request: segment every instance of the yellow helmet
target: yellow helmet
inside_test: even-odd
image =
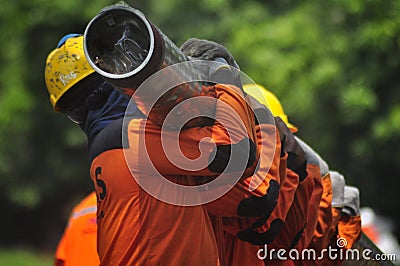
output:
[[[95,72],[95,71],[89,64],[85,57],[83,45],[83,36],[79,34],[69,34],[61,39],[56,49],[50,52],[46,60],[45,73],[45,83],[50,96],[50,101],[55,111],[59,112],[63,112],[67,110],[61,110],[59,103],[60,98],[73,86],[87,76]]]
[[[290,130],[294,133],[298,131],[298,128],[289,122],[287,117],[281,104],[277,97],[270,91],[261,85],[257,84],[245,84],[243,87],[244,91],[256,99],[261,103],[265,105],[271,111],[274,116],[277,116],[281,118],[286,124]]]

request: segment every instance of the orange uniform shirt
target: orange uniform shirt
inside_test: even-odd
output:
[[[277,247],[288,248],[294,248],[298,250],[302,250],[308,247],[310,243],[317,225],[318,219],[318,212],[322,195],[323,189],[321,182],[320,170],[318,166],[313,164],[307,164],[307,178],[300,182],[296,191],[294,200],[285,222],[285,225],[280,234],[288,237],[285,241],[279,241],[283,238],[276,239],[278,244]]]
[[[301,181],[296,173],[286,168],[286,163],[287,155],[281,157],[278,165],[280,169],[279,182],[280,183],[279,196],[275,208],[266,216],[261,219],[248,218],[244,219],[223,218],[225,231],[232,235],[227,238],[226,248],[227,260],[234,264],[240,264],[247,259],[253,264],[260,264],[255,255],[261,245],[268,244],[269,249],[285,249],[296,248],[300,250],[306,248],[311,241],[318,222],[318,212],[323,188],[320,179],[320,172],[318,166],[311,164],[307,164],[307,177]],[[247,243],[240,241],[239,239],[252,243],[253,247]],[[275,263],[268,260],[264,263]],[[232,236],[238,236],[238,238],[233,238]],[[279,265],[282,262],[276,261]]]
[[[224,217],[251,217],[258,218],[272,211],[277,203],[281,181],[280,174],[280,143],[278,133],[273,125],[257,125],[256,128],[259,156],[257,162],[257,169],[252,176],[241,180],[231,189],[221,197],[205,205],[207,211],[213,215]],[[209,193],[215,192],[211,187]]]
[[[92,192],[77,205],[74,207],[63,235],[57,247],[55,255],[56,263],[57,266],[79,266],[83,265],[88,266],[99,266],[99,259],[96,248],[97,236],[96,212],[97,206],[96,194]]]
[[[239,227],[235,224],[239,221],[244,221],[248,224],[255,222],[262,216],[266,215],[274,209],[278,199],[280,179],[280,140],[274,125],[265,125],[261,126],[257,125],[256,128],[259,156],[257,162],[257,169],[253,175],[247,178],[241,180],[227,193],[220,198],[205,205],[206,209],[213,218],[216,214],[220,219],[220,225],[216,228],[217,240],[221,256],[221,261],[230,266],[238,265],[263,265],[263,261],[258,259],[257,255],[258,246],[239,240],[236,235],[236,231],[227,234],[226,231],[235,230]],[[211,188],[209,192],[214,192]]]
[[[247,141],[251,144],[255,139],[250,110],[237,88],[220,85],[215,85],[216,98],[228,106],[221,106],[217,104],[215,125],[206,127],[184,129],[176,136],[176,132],[161,132],[160,128],[144,118],[132,117],[121,129],[122,121],[118,120],[101,131],[89,146],[92,158],[90,173],[98,195],[98,251],[102,265],[219,265],[218,253],[213,228],[203,205],[183,206],[186,201],[202,200],[201,190],[197,194],[194,190],[189,195],[185,189],[175,189],[174,185],[181,184],[188,186],[196,184],[196,179],[206,176],[215,178],[225,169],[228,173],[221,178],[228,180],[233,177],[240,179],[251,175],[253,171],[246,169],[236,169],[234,165],[227,164],[227,168],[219,170],[217,162],[224,164],[226,160],[226,153],[218,147],[230,147],[234,150],[235,146]],[[169,159],[181,156],[181,152],[188,158],[200,158],[187,168],[172,163]],[[179,150],[169,149],[170,154],[166,155],[162,142],[163,138],[179,143]],[[244,166],[253,166],[255,156],[248,156],[249,152],[241,154],[238,148],[237,160],[248,160]],[[238,116],[232,115],[232,110],[237,111]],[[196,163],[204,166],[197,169]],[[124,142],[118,145],[118,140]]]
[[[322,197],[320,203],[319,211],[318,220],[317,226],[314,232],[313,238],[311,242],[309,247],[319,252],[321,250],[325,248],[329,245],[331,237],[333,237],[336,231],[337,220],[336,223],[333,218],[332,209],[332,185],[329,172],[321,178],[321,182],[323,187],[323,192]]]

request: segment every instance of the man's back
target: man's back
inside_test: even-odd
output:
[[[132,176],[125,162],[123,149],[114,149],[102,153],[93,160],[91,168],[91,175],[98,188],[100,199],[98,216],[99,232],[99,242],[98,247],[103,265],[218,265],[218,255],[216,251],[216,246],[211,224],[205,211],[202,206],[187,207],[174,205],[165,203],[153,197],[142,189]]]
[[[232,114],[232,110],[240,114],[247,112],[249,107],[238,89],[222,86],[215,86],[219,102],[213,98],[217,106],[216,124],[208,127],[186,129],[178,133],[179,139],[175,139],[176,132],[163,132],[169,141],[178,142],[180,149],[167,151],[176,159],[179,153],[192,155],[196,158],[201,157],[199,161],[203,167],[196,170],[180,167],[169,160],[165,154],[162,129],[141,116],[134,115],[124,122],[123,118],[114,121],[108,125],[89,141],[89,152],[91,160],[91,177],[97,191],[98,203],[98,248],[100,259],[104,265],[219,265],[218,255],[215,238],[212,226],[204,206],[200,205],[202,199],[199,191],[195,189],[189,195],[185,189],[170,189],[170,183],[189,185],[196,185],[196,178],[203,176],[217,177],[224,168],[210,166],[216,163],[225,165],[230,158],[219,146],[238,145],[247,139],[253,141],[254,134],[248,130],[254,121],[246,116],[241,117]],[[236,159],[244,161],[245,167],[254,165],[253,161],[246,163],[247,160],[254,160],[254,156],[249,156],[248,152],[239,152]],[[160,196],[166,195],[175,202],[166,203],[164,198],[160,201]],[[192,201],[197,199],[199,204],[185,204],[187,200]],[[151,191],[142,189],[144,184],[150,184]],[[226,127],[230,128],[229,136]],[[237,169],[227,167],[233,171]],[[228,178],[229,174],[223,177]]]

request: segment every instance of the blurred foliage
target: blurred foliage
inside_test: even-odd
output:
[[[400,2],[395,0],[338,0],[316,1],[276,0],[272,1],[206,0],[131,0],[125,1],[140,10],[179,46],[189,37],[205,38],[224,44],[234,55],[242,70],[254,80],[272,90],[280,99],[291,121],[300,127],[298,135],[314,147],[329,163],[331,168],[343,172],[348,182],[361,188],[362,205],[373,207],[377,212],[394,218],[400,224],[400,205],[393,203],[400,183],[397,177],[400,167],[400,157],[397,150],[400,146],[400,80],[398,76],[400,65]],[[45,58],[63,35],[73,32],[83,32],[88,22],[105,6],[116,2],[103,0],[92,1],[74,0],[57,1],[39,0],[2,1],[0,9],[0,143],[0,206],[3,212],[1,242],[39,244],[54,248],[73,203],[91,190],[84,134],[63,115],[54,113],[50,105],[43,78]]]
[[[25,248],[17,248],[15,249],[4,249],[0,250],[0,265],[15,266],[50,266],[54,265],[54,259],[52,254],[38,254],[37,251],[33,251]]]

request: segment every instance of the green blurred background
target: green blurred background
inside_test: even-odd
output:
[[[281,100],[291,122],[299,126],[298,135],[316,149],[329,163],[331,169],[337,170],[344,175],[348,183],[359,187],[361,191],[361,206],[371,206],[377,213],[393,219],[395,225],[400,224],[399,184],[400,158],[398,150],[400,146],[400,0],[302,0],[230,0],[126,0],[127,3],[140,10],[174,42],[179,46],[190,37],[205,38],[224,44],[232,53],[244,72],[257,82],[272,90]],[[52,256],[73,205],[91,190],[86,152],[86,137],[64,115],[53,112],[45,87],[43,75],[46,56],[56,45],[60,37],[68,33],[82,33],[90,20],[105,6],[117,2],[102,0],[93,1],[73,0],[52,1],[46,0],[0,0],[0,209],[2,213],[0,223],[0,249],[18,248]],[[51,263],[48,257],[43,259],[42,265]],[[400,234],[396,227],[398,239]]]

